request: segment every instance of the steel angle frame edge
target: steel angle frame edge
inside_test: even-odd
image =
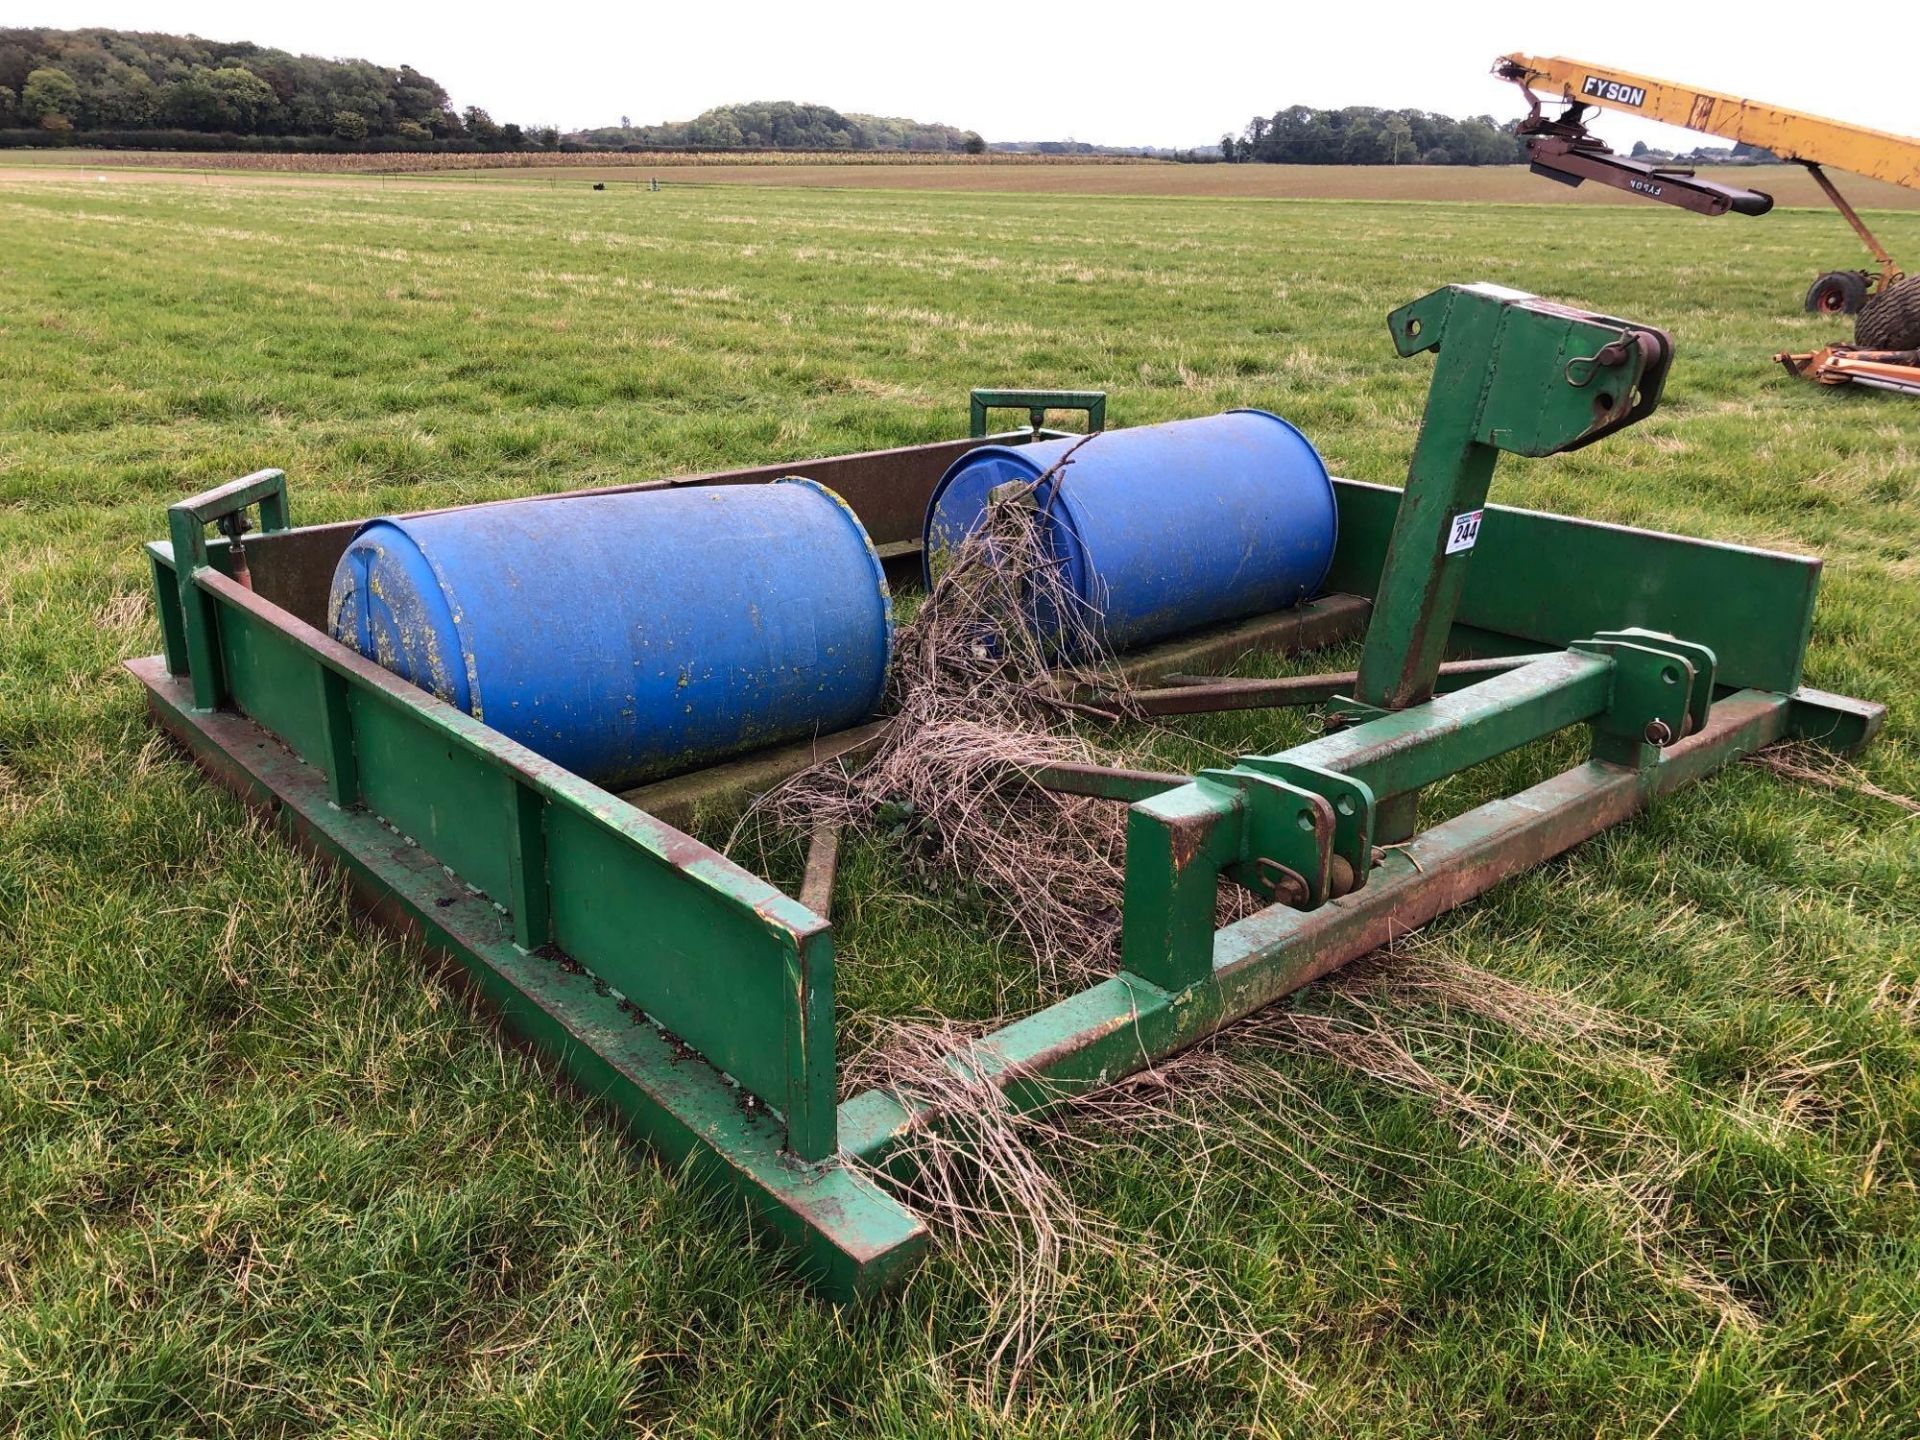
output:
[[[312,851],[345,868],[374,909],[457,960],[514,1027],[656,1149],[740,1196],[802,1255],[805,1268],[830,1290],[850,1295],[877,1282],[925,1246],[922,1222],[838,1162],[832,932],[823,918],[725,857],[510,741],[261,598],[210,562],[203,526],[255,504],[272,530],[286,523],[285,477],[266,471],[174,506],[171,544],[150,546],[168,655],[133,663],[155,715],[218,779],[272,813]]]

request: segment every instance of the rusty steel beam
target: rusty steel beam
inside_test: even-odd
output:
[[[797,899],[823,920],[830,919],[832,895],[837,873],[841,836],[840,826],[829,823],[815,825],[811,835],[803,880]]]
[[[1825,173],[1823,167],[1815,162],[1803,160],[1802,164],[1829,200],[1842,215],[1882,268],[1881,285],[1887,287],[1898,272],[1897,264],[1871,230]]]
[[[859,757],[878,743],[891,721],[881,720],[751,753],[730,761],[653,782],[619,793],[619,798],[668,824],[683,828],[692,823],[703,808],[739,806],[803,770],[832,759]]]
[[[1131,803],[1188,784],[1188,777],[1174,774],[1070,762],[1058,762],[1036,769],[1030,776],[1033,783],[1041,788],[1057,793],[1109,799]]]
[[[1133,686],[1158,681],[1164,675],[1204,669],[1222,669],[1252,654],[1289,655],[1357,639],[1365,630],[1373,607],[1367,597],[1332,592],[1290,610],[1270,613],[1163,642],[1119,658],[1109,669],[1119,682]]]
[[[1179,676],[1165,677],[1173,683],[1167,688],[1133,692],[1126,702],[1141,714],[1163,716],[1205,713],[1233,710],[1302,706],[1326,703],[1357,688],[1358,672],[1348,671],[1268,679],[1242,679],[1226,680]],[[1440,666],[1437,689],[1447,692],[1511,670],[1537,657],[1526,655],[1445,662]]]

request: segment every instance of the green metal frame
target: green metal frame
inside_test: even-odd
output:
[[[1496,452],[1552,453],[1633,422],[1655,404],[1666,355],[1658,333],[1483,287],[1452,287],[1396,313],[1390,324],[1403,352],[1439,347],[1440,361],[1406,492],[1337,482],[1342,526],[1333,582],[1348,598],[1321,606],[1328,626],[1374,599],[1355,695],[1332,700],[1332,713],[1361,721],[1279,754],[1256,754],[1192,777],[1056,765],[1035,782],[1130,804],[1120,972],[975,1044],[965,1064],[998,1077],[1018,1106],[1040,1106],[1144,1067],[1588,837],[1737,756],[1789,735],[1853,750],[1878,729],[1880,707],[1799,688],[1819,562],[1486,506],[1472,550],[1447,549],[1458,516],[1481,508]],[[639,1137],[708,1186],[744,1200],[830,1294],[852,1297],[900,1275],[928,1243],[922,1221],[863,1177],[861,1166],[895,1164],[914,1126],[934,1121],[876,1090],[837,1101],[832,929],[825,917],[654,816],[569,774],[378,667],[240,583],[208,528],[256,507],[265,533],[289,526],[284,475],[269,470],[172,507],[169,541],[149,545],[166,655],[132,663],[157,718],[212,772],[349,875],[376,912],[459,961],[508,1022]],[[1442,777],[1577,724],[1592,729],[1592,758],[1553,779],[1414,834],[1413,796]],[[1215,898],[1223,877],[1272,902],[1249,919],[1215,930]],[[1441,677],[1448,650],[1517,660]],[[1017,392],[1019,405],[1052,405],[1079,392]],[[1327,698],[1309,685],[1275,692],[1272,704]]]
[[[1056,410],[1079,411],[1087,414],[1087,432],[1099,432],[1105,428],[1106,393],[1101,391],[1015,390],[977,388],[970,392],[970,436],[977,439],[987,437],[990,411],[997,409],[1024,409],[1028,411],[1030,428],[1036,434],[1042,433],[1048,413]]]

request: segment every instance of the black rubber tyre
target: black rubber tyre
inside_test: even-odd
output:
[[[1864,271],[1825,272],[1813,282],[1805,297],[1804,308],[1810,312],[1828,314],[1857,314],[1868,297],[1868,277]]]
[[[1855,342],[1863,348],[1900,351],[1920,349],[1920,275],[1904,279],[1874,295],[1860,312],[1856,321]]]

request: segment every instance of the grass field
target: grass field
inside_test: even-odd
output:
[[[0,152],[0,169],[125,180],[156,179],[168,174],[199,173],[213,183],[243,177],[390,173],[394,180],[560,187],[600,182],[609,185],[731,185],[1080,195],[1433,201],[1505,204],[1586,204],[1648,209],[1645,200],[1592,183],[1571,189],[1534,176],[1523,166],[1486,167],[1243,165],[1196,165],[1111,159],[1094,162],[1030,156],[873,156],[859,163],[838,163],[832,157],[745,153],[722,160],[690,155],[503,155],[492,159],[517,162],[475,166],[462,156],[302,156],[53,150]],[[1700,175],[1771,194],[1779,207],[1829,208],[1826,199],[1801,166],[1701,167]],[[1868,209],[1920,210],[1920,191],[1846,175],[1839,186],[1855,206]],[[1849,238],[1833,263],[1854,266]],[[1730,233],[1747,221],[1727,220]]]
[[[1079,1271],[1018,1385],[988,1357],[998,1324],[964,1257],[943,1252],[893,1300],[838,1313],[785,1282],[744,1223],[626,1148],[422,966],[150,733],[122,659],[159,649],[140,550],[175,498],[264,465],[285,467],[301,523],[953,436],[973,384],[1107,388],[1117,424],[1263,405],[1300,423],[1339,474],[1398,483],[1420,417],[1429,365],[1394,359],[1382,315],[1449,280],[1488,279],[1668,326],[1680,353],[1663,411],[1631,434],[1557,461],[1503,463],[1497,500],[1826,556],[1808,683],[1888,703],[1890,730],[1859,765],[1885,791],[1920,795],[1920,406],[1795,384],[1769,358],[1834,335],[1798,305],[1811,272],[1854,260],[1841,222],[1809,211],[1738,225],[1651,209],[1399,204],[679,188],[614,196],[537,188],[95,182],[0,175],[0,1046],[0,1427],[19,1436],[1161,1435],[1915,1436],[1920,1412],[1920,820],[1887,801],[1737,767],[1440,923],[1374,988],[1317,987],[1286,1010],[1406,1062],[1245,1039],[1228,1050],[1265,1104],[1218,1092],[1195,1128],[1079,1126],[1049,1165],[1083,1207],[1144,1240]],[[840,932],[848,1033],[943,999],[974,1016],[1032,999],[966,896],[921,883],[877,840],[858,848]],[[1920,214],[1882,218],[1895,254],[1920,255]]]

